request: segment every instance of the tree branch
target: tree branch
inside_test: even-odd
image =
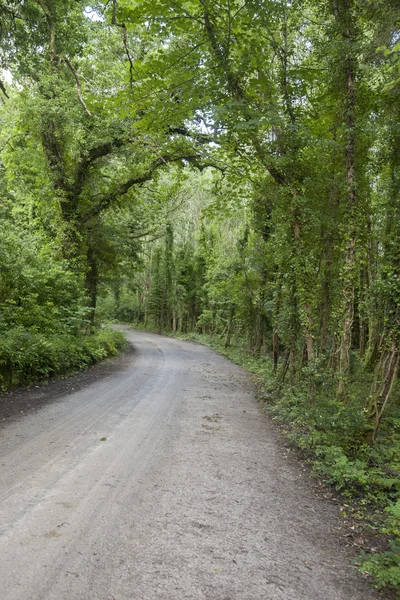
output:
[[[128,141],[120,137],[90,149],[88,153],[81,158],[76,167],[73,187],[74,195],[79,196],[84,186],[89,166],[96,160],[111,154],[114,148],[120,148]]]
[[[201,23],[201,19],[192,15],[180,5],[176,2],[173,0],[169,0],[170,4],[171,4],[181,11],[186,17]]]
[[[1,79],[0,82],[0,88],[6,98],[9,99],[9,97],[6,90],[4,85]]]
[[[72,64],[66,56],[64,59],[69,68],[73,74],[76,82],[76,85],[78,98],[87,115],[91,117],[92,115],[84,101],[82,97],[80,80],[77,72]]]
[[[232,71],[231,66],[227,59],[225,49],[218,41],[214,26],[208,6],[208,0],[199,0],[203,6],[203,21],[212,52],[224,70],[228,89],[230,94],[241,107],[243,117],[246,123],[251,121],[253,116],[250,108],[250,104],[238,76]],[[250,131],[250,139],[253,144],[258,158],[275,181],[280,185],[286,184],[286,177],[272,164],[272,158],[266,149],[258,133]]]
[[[95,147],[90,150],[87,157],[87,163],[89,164],[93,162],[98,159],[108,155],[115,148],[120,148],[130,141],[123,138],[115,138],[115,139]]]
[[[155,172],[159,167],[169,163],[184,161],[192,162],[199,158],[199,154],[175,157],[168,155],[161,156],[154,160],[146,172],[140,176],[132,178],[121,184],[115,189],[104,195],[100,201],[83,215],[80,219],[80,223],[85,223],[97,216],[104,210],[109,207],[112,202],[117,198],[126,194],[133,186],[138,185],[138,186],[152,179]]]
[[[113,6],[112,19],[111,23],[116,26],[122,28],[123,32],[123,40],[125,51],[129,61],[130,67],[130,89],[133,85],[133,70],[134,72],[133,61],[128,47],[127,40],[127,29],[125,23],[118,23],[116,19],[117,0],[113,0]]]
[[[172,135],[176,134],[185,136],[195,141],[200,144],[217,143],[212,135],[206,134],[199,132],[192,132],[185,127],[174,127],[168,129],[167,132]]]
[[[49,46],[50,54],[50,64],[54,64],[55,57],[56,51],[56,39],[55,26],[53,18],[51,13],[45,1],[43,0],[37,0],[37,2],[42,9],[45,14],[48,24],[50,32],[50,42]]]

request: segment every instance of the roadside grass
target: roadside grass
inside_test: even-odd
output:
[[[0,334],[0,390],[4,391],[18,386],[29,385],[40,380],[45,380],[58,375],[63,375],[85,369],[109,356],[117,355],[126,344],[125,336],[122,332],[107,328],[103,328],[91,334],[83,333],[77,335],[65,334],[42,334],[38,332],[18,327]]]

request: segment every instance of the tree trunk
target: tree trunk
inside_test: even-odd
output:
[[[278,365],[279,355],[278,345],[279,341],[278,332],[278,323],[281,305],[282,285],[282,274],[279,274],[278,279],[277,286],[277,290],[275,298],[273,330],[272,346],[273,350],[273,371],[276,375]]]
[[[379,334],[378,320],[375,315],[371,315],[371,317],[369,320],[369,332],[368,345],[364,363],[366,371],[373,371],[379,359],[379,350],[382,342],[381,337]]]
[[[355,82],[355,64],[352,56],[354,37],[352,29],[351,0],[344,0],[343,11],[336,15],[340,20],[343,27],[342,36],[345,43],[350,46],[344,61],[345,69],[345,92],[346,114],[345,122],[347,139],[346,150],[347,217],[348,221],[346,246],[344,262],[343,284],[343,315],[339,354],[339,378],[338,395],[345,394],[350,367],[350,356],[352,340],[352,332],[354,317],[355,273],[356,245],[356,187],[355,164],[356,151],[356,105]]]
[[[98,266],[96,258],[95,253],[92,247],[89,247],[87,253],[87,267],[85,277],[85,286],[86,294],[88,299],[89,315],[89,320],[91,325],[94,325],[96,305],[97,303],[98,271]]]
[[[289,366],[290,360],[290,351],[291,350],[287,351],[283,364],[282,371],[280,377],[280,385],[281,387],[284,383]]]
[[[292,343],[289,354],[289,366],[290,384],[293,388],[295,381],[295,360],[296,358],[295,345],[293,341]]]
[[[321,353],[325,354],[327,350],[327,343],[330,318],[331,300],[331,277],[333,253],[333,240],[331,235],[329,235],[327,242],[324,277],[322,284],[322,304],[321,311],[320,348]]]
[[[345,270],[343,296],[343,318],[339,351],[339,381],[338,394],[345,394],[350,367],[350,357],[352,338],[352,332],[354,317],[354,287],[355,247],[355,237],[351,237],[347,246],[345,262]]]
[[[375,378],[370,397],[369,398],[365,410],[369,426],[367,429],[367,439],[370,443],[374,444],[383,415],[387,406],[398,371],[399,359],[399,349],[394,336],[392,340],[382,353],[376,373]]]
[[[225,346],[226,348],[230,347],[231,341],[232,328],[233,324],[234,308],[232,302],[230,305],[228,322],[227,327],[227,333],[226,337]]]
[[[360,282],[358,298],[358,308],[359,330],[359,354],[361,359],[363,359],[365,355],[366,351],[367,335],[367,322],[365,316],[364,302],[366,295],[366,291],[368,287],[368,275],[365,268],[363,266],[360,273]]]
[[[336,337],[334,337],[330,351],[328,364],[328,368],[333,374],[336,373],[337,369],[337,341]]]
[[[312,330],[313,323],[312,318],[312,310],[311,303],[307,303],[305,308],[306,308],[307,321],[305,341],[306,343],[307,357],[307,361],[310,362],[314,357],[314,346]]]

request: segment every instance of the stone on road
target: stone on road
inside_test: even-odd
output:
[[[316,499],[301,476],[301,470],[286,457],[265,417],[258,408],[249,376],[243,370],[201,345],[125,329],[136,350],[123,369],[42,406],[37,411],[7,422],[0,432],[0,600],[170,600],[191,599],[228,600],[371,600],[379,597],[352,566],[337,537],[337,508]]]

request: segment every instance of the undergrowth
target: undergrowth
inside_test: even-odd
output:
[[[0,337],[0,391],[23,385],[28,385],[39,380],[45,380],[57,375],[61,375],[84,369],[93,364],[109,356],[116,355],[126,342],[122,332],[106,328],[101,329],[94,333],[77,335],[67,334],[44,334],[18,327],[9,331],[3,332]]]
[[[400,589],[400,410],[394,407],[381,428],[376,444],[372,446],[365,441],[364,403],[370,384],[369,375],[363,372],[361,365],[353,365],[353,377],[346,402],[339,401],[336,397],[333,381],[324,380],[316,373],[312,395],[310,395],[310,374],[305,372],[302,380],[292,385],[282,384],[272,371],[272,362],[269,356],[254,357],[239,339],[227,349],[219,337],[193,333],[182,337],[208,345],[255,375],[259,385],[259,398],[274,420],[280,423],[285,434],[291,444],[300,449],[318,477],[324,484],[332,486],[340,493],[347,512],[360,530],[365,541],[363,551],[358,560],[358,565],[363,572],[371,576],[378,588]]]

